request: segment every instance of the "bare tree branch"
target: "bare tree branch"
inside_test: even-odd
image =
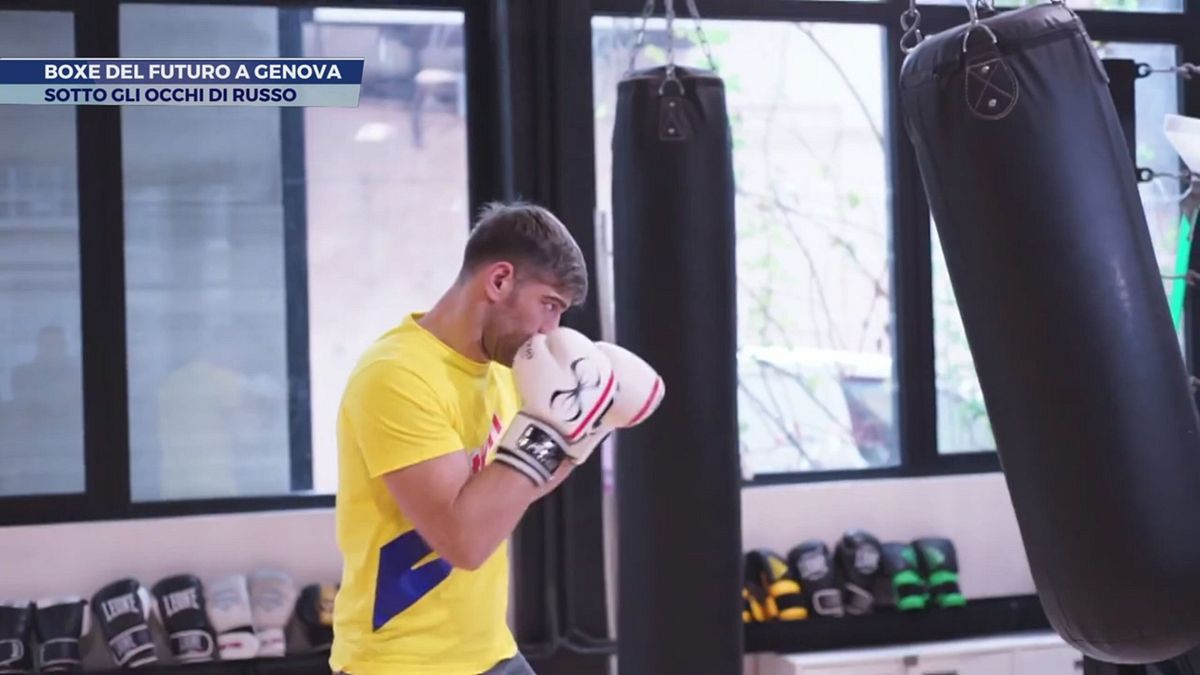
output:
[[[852,426],[846,424],[818,397],[813,389],[803,377],[767,361],[758,361],[776,373],[796,383],[822,412],[831,421],[852,438],[853,434]]]
[[[772,422],[787,439],[789,443],[806,462],[811,466],[815,464],[805,451],[800,441],[788,428],[786,424],[783,420],[771,414],[764,403],[739,379],[738,387],[756,407],[762,412],[764,416]]]
[[[884,145],[884,137],[882,131],[877,127],[863,98],[856,88],[850,84],[852,81],[842,68],[840,64],[814,34],[810,26],[802,23],[792,24],[810,39],[814,46],[818,49],[841,78],[847,83],[847,87],[863,114],[866,121],[880,145]]]
[[[836,323],[832,314],[822,281],[816,272],[816,264],[812,253],[792,225],[790,217],[785,210],[782,215],[786,225],[786,229],[807,261],[809,268],[809,276],[820,302],[820,306],[825,316],[829,330],[831,342],[835,347],[841,346],[842,341],[836,330]],[[778,207],[782,202],[776,184],[771,184],[773,203]]]

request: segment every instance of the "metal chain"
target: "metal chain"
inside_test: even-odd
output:
[[[701,47],[708,61],[710,68],[716,73],[718,69],[712,53],[711,47],[701,24],[701,18],[694,0],[686,0],[689,12],[694,22]]]
[[[1185,63],[1173,66],[1162,68],[1155,68],[1145,63],[1138,63],[1136,73],[1138,78],[1143,78],[1155,73],[1168,73],[1175,74],[1186,80],[1191,80],[1193,77],[1200,76],[1200,66],[1190,63]]]
[[[659,96],[663,95],[668,84],[673,83],[678,88],[680,96],[684,95],[684,87],[682,82],[676,74],[676,69],[674,48],[675,44],[674,25],[675,16],[674,5],[674,0],[664,0],[666,20],[666,28],[668,49],[666,75],[659,88]]]
[[[656,0],[646,0],[641,17],[641,24],[637,34],[635,44],[631,52],[629,64],[626,73],[632,72],[635,66],[636,60],[638,54],[644,46],[648,19],[652,15],[655,5]]]
[[[917,47],[924,39],[920,29],[920,24],[921,16],[916,5],[916,0],[909,0],[909,7],[900,15],[900,21],[903,32],[900,41],[900,48],[903,53],[907,54]]]
[[[674,24],[676,16],[673,0],[664,0],[667,42],[667,54],[666,77],[660,90],[660,94],[668,83],[674,82],[682,93],[683,86],[676,73]],[[634,45],[631,51],[627,74],[635,69],[637,56],[645,44],[647,25],[656,5],[656,0],[646,0],[641,15],[641,22]],[[695,0],[686,0],[688,11],[694,23],[699,43],[710,67],[715,72],[717,67],[710,43],[703,29],[700,16]]]
[[[674,21],[675,17],[674,4],[674,0],[664,0],[665,10],[667,42],[668,47],[667,52],[667,56],[666,77],[668,81],[677,79],[675,72],[675,65],[674,44],[675,40],[674,29]]]
[[[1200,177],[1195,175],[1188,171],[1184,171],[1180,173],[1160,172],[1150,168],[1138,167],[1137,172],[1138,182],[1144,183],[1163,178],[1178,180],[1192,180]]]
[[[903,32],[900,41],[900,49],[904,54],[908,54],[920,44],[924,39],[920,29],[920,24],[921,16],[915,5],[915,0],[910,0],[910,9],[907,9],[901,14],[900,21]]]

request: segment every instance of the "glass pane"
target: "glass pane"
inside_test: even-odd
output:
[[[1183,0],[1072,0],[1069,4],[1073,10],[1148,12],[1170,13],[1169,12],[1183,12]],[[995,0],[994,5],[999,8],[1012,8],[1039,4],[1043,4],[1045,0]],[[964,6],[962,0],[921,0],[922,4],[936,4]],[[963,21],[967,22],[965,7]]]
[[[935,225],[931,222],[932,256],[932,284],[935,358],[935,377],[938,449],[942,453],[956,453],[994,450],[996,446],[984,404],[982,394],[955,297],[946,268],[943,252]]]
[[[705,21],[705,26],[726,83],[735,147],[738,295],[740,441],[744,474],[882,467],[898,463],[890,288],[889,221],[884,99],[882,30],[874,26],[767,22]],[[610,211],[611,145],[616,86],[626,68],[637,21],[604,17],[593,20],[598,205]],[[652,22],[640,66],[664,62],[663,23]],[[695,43],[675,48],[680,62],[696,66],[706,62]]]
[[[84,484],[80,310],[79,243],[75,111],[66,107],[0,106],[0,496],[82,492]],[[57,57],[74,54],[73,17],[68,13],[0,11],[0,57]]]
[[[128,108],[124,110],[133,487],[135,500],[236,496],[292,492],[293,462],[311,462],[313,491],[327,493],[336,490],[336,409],[347,374],[367,344],[411,311],[427,308],[455,277],[468,225],[463,16],[461,12],[316,8],[311,13],[270,8],[133,5],[121,8],[124,56],[276,56],[281,43],[298,44],[306,57],[365,57],[365,76],[358,108],[313,108],[283,112],[268,108]],[[307,265],[312,456],[300,456],[289,435],[284,222],[301,219],[307,232]],[[283,115],[302,116],[305,212],[293,215],[283,209]]]
[[[468,213],[463,17],[461,12],[345,9],[315,9],[313,21],[304,25],[304,55],[319,57],[356,56],[366,57],[362,95],[358,108],[309,108],[304,110],[308,211],[309,307],[314,489],[333,493],[337,479],[336,414],[346,378],[365,347],[408,312],[429,308],[457,274],[468,232]]]
[[[933,234],[933,286],[939,451],[943,453],[973,452],[994,450],[995,445],[982,396],[935,228]],[[1136,81],[1135,92],[1137,157],[1139,166],[1170,174],[1179,171],[1178,159],[1162,132],[1163,114],[1180,110],[1178,81],[1173,75],[1156,75]],[[1160,269],[1165,274],[1173,274],[1180,223],[1179,186],[1175,181],[1160,180],[1138,185]],[[1176,49],[1172,45],[1109,43],[1098,46],[1102,58],[1129,58],[1158,68],[1176,64]],[[1164,292],[1169,291],[1171,281],[1164,281]]]
[[[134,106],[122,109],[126,231],[127,316],[133,499],[142,500],[237,496],[289,492],[290,483],[284,256],[284,225],[280,109],[267,108],[167,108]],[[280,20],[275,8],[122,5],[120,19],[122,57],[250,57],[278,55]]]
[[[1174,74],[1153,74],[1135,82],[1136,144],[1137,166],[1161,173],[1178,174],[1181,168],[1178,157],[1162,130],[1164,118],[1167,113],[1179,113],[1183,109],[1180,93],[1181,80]],[[1160,269],[1164,275],[1174,274],[1177,245],[1179,241],[1181,210],[1180,206],[1181,186],[1176,179],[1162,178],[1138,186]],[[1165,44],[1138,44],[1109,42],[1096,45],[1102,58],[1129,59],[1158,68],[1167,68],[1179,63],[1177,47]],[[1165,289],[1168,293],[1172,281],[1165,279]]]

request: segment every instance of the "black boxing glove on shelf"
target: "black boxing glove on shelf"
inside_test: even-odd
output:
[[[80,641],[90,630],[90,619],[87,600],[77,597],[56,598],[37,601],[35,613],[35,626],[39,644],[37,648],[39,669],[43,672],[73,672],[81,669],[81,652]]]
[[[171,651],[180,663],[189,663],[213,661],[216,651],[215,633],[208,619],[203,584],[197,576],[190,574],[181,574],[164,578],[155,584],[152,590],[158,604],[158,612],[168,636]]]
[[[793,577],[785,560],[775,552],[764,549],[756,549],[747,553],[745,559],[747,580],[756,584],[766,591],[766,604],[764,612],[768,619],[777,619],[787,621],[807,619],[808,615],[800,582]]]
[[[315,650],[329,649],[333,640],[333,615],[337,588],[331,584],[311,584],[302,589],[296,603],[295,613],[304,627],[310,646]]]
[[[34,612],[32,603],[24,602],[0,602],[0,674],[30,673],[33,668],[31,640],[33,629]]]
[[[912,611],[926,608],[929,598],[924,579],[919,570],[915,549],[910,544],[890,542],[882,545],[881,572],[887,579],[895,599],[896,608],[900,611]]]
[[[787,561],[793,575],[800,580],[810,608],[815,615],[830,617],[842,617],[845,612],[842,592],[839,586],[830,551],[824,542],[817,540],[809,540],[798,545],[789,552]]]
[[[742,598],[743,602],[742,615],[743,623],[750,623],[767,621],[766,611],[767,593],[756,582],[746,581],[742,588]]]
[[[873,612],[875,605],[874,582],[879,570],[881,554],[881,546],[878,540],[871,534],[861,530],[849,530],[840,538],[835,551],[835,563],[843,582],[843,592],[845,611],[852,615],[863,615]]]
[[[949,539],[932,537],[919,539],[913,542],[921,572],[927,583],[933,605],[940,608],[963,607],[967,602],[960,589],[955,545]]]
[[[148,591],[134,579],[122,579],[106,586],[95,593],[91,601],[93,613],[118,667],[135,668],[155,663],[158,659],[149,622],[153,604]]]

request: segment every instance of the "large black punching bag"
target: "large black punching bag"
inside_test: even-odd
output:
[[[943,248],[1036,587],[1050,621],[1063,638],[1090,656],[1115,663],[1142,663],[1169,659],[1200,643],[1200,448],[1198,422],[1118,116],[1107,88],[1105,72],[1079,19],[1062,4],[1047,4],[996,15],[929,38],[906,57],[900,78],[903,111]]]
[[[641,355],[661,373],[667,389],[660,409],[645,424],[617,435],[616,470],[618,525],[618,662],[621,675],[676,673],[735,675],[742,672],[742,627],[740,615],[740,505],[736,394],[736,332],[733,177],[730,133],[722,81],[710,72],[676,68],[677,80],[667,80],[664,67],[631,73],[619,83],[613,147],[613,263],[617,342]]]

